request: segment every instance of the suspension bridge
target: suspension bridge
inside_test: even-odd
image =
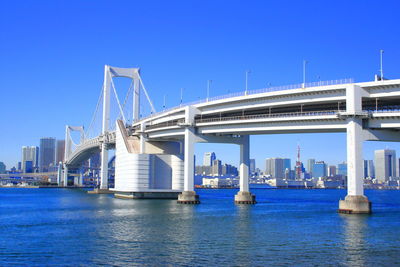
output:
[[[94,119],[87,130],[82,127],[66,126],[66,139],[65,158],[58,180],[59,185],[67,185],[69,171],[78,167],[94,153],[101,153],[100,190],[110,190],[116,197],[127,198],[177,198],[179,203],[195,204],[200,202],[199,197],[194,190],[194,143],[225,143],[238,145],[240,149],[240,190],[233,201],[239,204],[256,204],[255,197],[249,190],[249,181],[250,135],[262,134],[311,133],[346,132],[348,173],[346,198],[339,201],[339,211],[349,213],[371,213],[371,203],[364,194],[363,181],[363,154],[362,149],[364,141],[400,141],[400,80],[377,80],[369,82],[357,83],[350,79],[310,83],[245,91],[185,104],[157,113],[141,78],[139,68],[118,68],[105,65],[104,82],[95,113],[98,114],[101,106],[101,132],[90,136]],[[132,79],[132,83],[127,93],[124,101],[120,101],[113,80],[117,77],[126,77]],[[111,149],[115,150],[115,184],[113,189],[108,187],[108,154]],[[150,108],[150,115],[140,118],[140,108],[143,97]],[[110,118],[110,101],[112,94],[115,98],[117,114],[115,118]],[[72,131],[79,133],[80,141],[75,143],[71,137]],[[132,116],[127,118],[125,109],[130,100]]]

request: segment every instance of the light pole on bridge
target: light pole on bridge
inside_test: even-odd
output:
[[[308,62],[307,60],[303,60],[303,82],[302,87],[305,88],[306,84],[306,66]]]
[[[380,77],[382,81],[384,79],[383,74],[383,56],[384,50],[381,49],[380,52],[380,75],[382,77]]]
[[[207,83],[207,99],[206,99],[208,103],[209,99],[210,88],[212,81],[213,80],[208,80]]]
[[[249,94],[248,93],[248,74],[252,72],[250,70],[246,70],[245,75],[246,79],[245,80],[245,95]]]

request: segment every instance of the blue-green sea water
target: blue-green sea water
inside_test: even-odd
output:
[[[233,205],[233,197],[237,190],[198,190],[202,203],[198,205],[181,205],[172,200],[120,200],[108,195],[89,195],[84,190],[61,189],[0,189],[0,266],[396,266],[400,266],[400,191],[378,190],[367,190],[366,194],[373,203],[373,215],[344,215],[336,213],[339,198],[344,198],[345,190],[293,190],[253,189],[258,201],[256,205]]]

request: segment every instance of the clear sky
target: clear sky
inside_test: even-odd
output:
[[[308,60],[307,81],[353,78],[359,82],[372,80],[379,68],[379,50],[384,49],[384,71],[387,78],[400,78],[400,48],[399,1],[266,1],[63,1],[3,1],[0,10],[0,75],[1,79],[0,126],[0,161],[4,161],[8,168],[15,165],[21,156],[21,145],[39,145],[39,137],[51,136],[63,140],[65,124],[87,126],[90,122],[102,84],[104,65],[141,68],[143,80],[157,109],[162,109],[165,94],[167,108],[179,104],[180,88],[184,88],[184,102],[205,98],[207,80],[213,80],[210,96],[245,90],[245,70],[251,70],[249,77],[249,89],[258,89],[269,85],[284,85],[302,82],[302,60]],[[251,157],[257,159],[257,166],[264,168],[264,158],[279,156],[295,159],[297,142],[302,146],[302,159],[313,158],[335,164],[346,159],[344,134],[291,134],[293,135],[251,136]],[[196,148],[197,158],[201,159],[204,151],[215,151],[218,157],[225,162],[237,164],[239,158],[238,147],[232,145],[198,144]],[[365,143],[365,158],[372,159],[374,149],[390,147],[400,152],[400,145],[396,143]],[[121,87],[130,85],[122,80]]]

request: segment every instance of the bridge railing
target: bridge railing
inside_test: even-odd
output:
[[[172,111],[183,107],[188,106],[219,100],[248,95],[252,95],[271,92],[282,91],[286,90],[317,87],[343,84],[354,83],[354,78],[346,78],[342,79],[323,81],[310,82],[303,84],[304,83],[280,86],[276,86],[263,88],[254,90],[235,92],[227,94],[194,101],[182,104],[178,106],[172,107],[150,115],[142,119],[150,118],[166,112]]]
[[[278,113],[264,114],[248,115],[236,116],[224,117],[208,118],[204,118],[206,119],[199,118],[195,120],[196,123],[200,123],[219,122],[223,121],[244,120],[260,119],[271,118],[294,117],[307,116],[315,116],[334,115],[339,114],[337,113],[341,111],[335,110],[330,110],[326,111],[322,111],[302,112]]]

